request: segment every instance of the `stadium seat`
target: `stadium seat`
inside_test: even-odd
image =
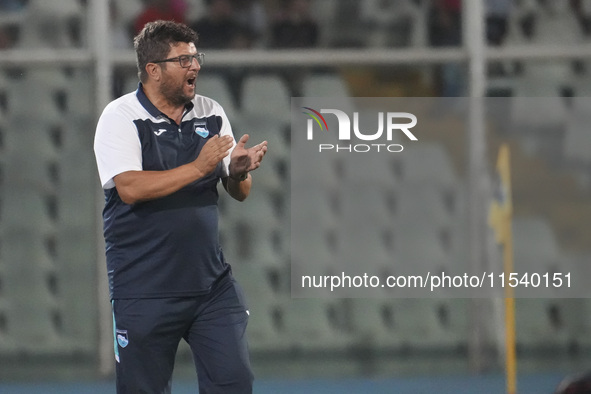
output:
[[[60,154],[70,153],[73,154],[88,149],[88,147],[93,145],[94,135],[94,130],[96,126],[94,119],[86,114],[81,114],[81,116],[70,114],[68,114],[68,123],[59,129],[59,141],[56,141],[59,145]],[[94,162],[93,157],[84,159],[85,162]],[[80,157],[71,159],[80,160]]]
[[[572,110],[567,118],[563,149],[563,156],[568,163],[579,170],[579,173],[582,179],[590,182],[591,178],[587,173],[591,167],[591,135],[587,129],[591,121],[591,99],[588,97],[572,97]]]
[[[2,191],[2,219],[0,226],[6,230],[15,230],[20,229],[43,233],[53,231],[55,223],[52,218],[52,208],[49,203],[50,199],[42,192],[41,193],[33,188],[11,184],[11,187],[4,188]]]
[[[436,227],[449,225],[455,221],[457,207],[455,206],[457,202],[452,198],[455,196],[449,196],[440,188],[431,184],[406,184],[397,191],[397,212],[396,219],[403,223],[410,225],[414,222],[416,222],[415,226],[421,226]]]
[[[290,236],[291,265],[293,272],[325,274],[333,265],[336,259],[335,238],[338,228],[338,219],[330,193],[319,188],[313,187],[303,187],[295,190],[291,199],[292,203],[291,207],[287,207],[291,213],[291,227]]]
[[[327,47],[332,45],[334,41],[336,33],[335,31],[337,20],[337,11],[340,5],[340,0],[322,0],[311,2],[312,13],[315,17],[316,21],[322,21],[323,28],[320,29],[319,46],[322,47]]]
[[[400,165],[401,179],[404,182],[421,183],[426,183],[448,187],[453,189],[457,186],[458,178],[449,156],[444,147],[436,143],[431,143],[427,142],[416,145],[410,145],[404,148],[404,154],[400,155]]]
[[[204,73],[199,75],[196,84],[196,90],[197,94],[211,98],[217,101],[224,109],[234,129],[238,126],[232,122],[239,117],[239,112],[231,92],[228,87],[228,83],[223,76],[216,74],[206,74]],[[136,79],[136,89],[137,87],[137,77]]]
[[[58,69],[51,69],[49,68],[45,70],[33,69],[28,70],[22,78],[11,80],[8,86],[8,102],[9,118],[22,116],[34,119],[42,119],[44,125],[54,125],[63,123],[63,116],[64,112],[59,103],[59,96],[64,94],[66,84],[67,84],[65,75]],[[35,99],[35,111],[31,111],[31,107],[23,104],[29,102],[33,96]]]
[[[533,42],[547,45],[550,44],[566,44],[575,45],[583,41],[583,33],[579,23],[577,22],[577,18],[569,2],[553,1],[555,2],[547,2],[537,8],[536,14],[535,32],[533,36]]]
[[[304,78],[302,92],[304,97],[321,97],[344,98],[350,98],[351,96],[350,92],[345,80],[337,73],[319,73],[315,74],[309,74]],[[342,108],[343,111],[347,112],[347,108]],[[354,108],[353,107],[352,103],[350,109]]]
[[[523,18],[534,13],[536,8],[535,0],[529,0],[518,3],[514,2],[508,15],[507,28],[507,34],[504,43],[505,46],[521,45],[526,44],[528,40],[524,33],[522,26]]]
[[[263,160],[259,168],[253,170],[250,174],[253,180],[252,192],[257,194],[268,194],[272,198],[283,195],[288,188],[289,184],[289,179],[286,166],[286,158],[281,146],[283,142],[278,135],[270,133],[267,135],[261,135],[258,128],[251,128],[245,125],[243,129],[237,121],[234,125],[234,135],[237,141],[243,134],[249,134],[250,138],[246,145],[247,148],[264,141],[268,141],[268,151]],[[271,205],[269,209],[274,208]]]
[[[411,351],[420,353],[437,352],[458,353],[467,347],[469,329],[468,324],[468,312],[466,299],[452,298],[435,299],[431,298],[403,298],[394,300],[394,319],[403,347]]]
[[[404,47],[414,43],[413,37],[416,29],[422,27],[416,25],[415,19],[425,15],[421,13],[423,7],[415,2],[407,0],[367,0],[361,3],[360,15],[362,22],[369,28],[368,45],[379,48],[388,47]]]
[[[583,66],[584,71],[574,75],[570,79],[572,87],[572,93],[574,97],[591,97],[591,61],[586,61],[583,59],[580,64]]]
[[[287,301],[289,297],[287,293],[274,288],[272,276],[278,273],[274,267],[270,267],[259,264],[238,263],[233,265],[233,274],[244,290],[249,312],[249,321],[247,330],[249,349],[256,353],[265,353],[284,352],[290,348],[289,338],[282,334],[281,307],[282,303]]]
[[[586,351],[591,348],[591,340],[589,334],[591,331],[591,303],[589,300],[589,290],[587,285],[583,279],[582,289],[578,289],[576,295],[585,298],[568,299],[568,304],[563,307],[564,322],[567,323],[567,328],[570,335],[572,345],[576,346],[580,350]],[[573,276],[580,276],[585,279],[589,273],[588,263],[589,259],[589,255],[584,255],[577,263],[572,265],[576,269],[572,269]]]
[[[207,11],[207,6],[205,0],[187,0],[187,12],[185,15],[186,21],[193,21],[198,19],[202,17]]]
[[[291,182],[294,191],[301,187],[319,187],[325,190],[333,190],[339,186],[340,182],[338,169],[341,161],[334,156],[328,156],[325,158],[314,154],[310,155],[302,154],[298,154],[296,149],[291,151],[291,161],[290,170]]]
[[[274,283],[280,270],[279,267],[270,266],[255,262],[250,263],[238,261],[232,264],[232,271],[233,275],[239,282],[245,293],[249,306],[256,304],[267,306],[274,306],[278,305],[280,297],[286,294],[280,294],[278,287],[278,283]]]
[[[88,230],[92,230],[94,226],[93,224],[96,219],[91,213],[94,212],[99,213],[97,207],[96,199],[98,180],[87,175],[92,172],[94,164],[85,152],[65,152],[62,157],[59,164],[60,177],[60,181],[56,189],[58,216],[57,220],[60,226],[76,227]]]
[[[5,296],[0,299],[0,352],[5,355],[15,354],[16,352],[17,344],[13,341],[11,339],[8,333],[8,311],[10,302]],[[3,275],[0,270],[0,280],[3,280]]]
[[[0,233],[3,244],[11,246],[2,249],[2,259],[4,263],[3,276],[3,289],[7,302],[6,306],[7,334],[12,341],[19,344],[19,350],[27,354],[39,354],[57,350],[59,342],[59,331],[61,327],[60,314],[56,296],[60,285],[54,264],[47,250],[47,239],[35,229],[31,229],[12,227],[4,227]]]
[[[392,226],[394,222],[394,211],[389,198],[393,190],[389,188],[381,189],[370,184],[352,181],[348,181],[338,190],[338,219],[341,224],[348,224],[352,225],[365,223],[374,224],[381,226]],[[360,188],[365,185],[365,189]]]
[[[289,99],[290,95],[286,86],[280,77],[272,74],[266,75],[251,74],[246,76],[243,82],[242,93],[240,103],[242,113],[247,116],[258,115],[277,120],[285,124],[289,123],[291,119],[290,103]]]
[[[567,272],[569,268],[569,263],[564,251],[560,246],[551,223],[543,217],[539,216],[530,216],[526,217],[517,217],[513,219],[514,266],[516,271],[521,272],[527,272],[531,273],[536,272],[542,274],[548,272]]]
[[[454,259],[454,255],[447,251],[440,230],[436,228],[430,228],[404,227],[401,222],[397,227],[393,237],[394,241],[393,254],[394,256],[392,274],[418,275],[437,274],[441,272],[450,273],[460,273],[463,271],[460,267],[460,263]]]
[[[340,162],[343,176],[343,182],[352,183],[386,191],[393,191],[398,188],[400,180],[395,168],[395,161],[386,154],[384,155],[367,153],[367,155],[351,155]]]
[[[54,170],[56,167],[52,161],[40,159],[38,160],[30,160],[30,158],[24,158],[21,153],[12,152],[4,155],[2,162],[3,174],[6,184],[11,185],[10,188],[16,190],[15,193],[30,194],[34,194],[40,197],[52,196],[55,192],[56,188],[54,176]],[[19,203],[17,198],[14,203]],[[13,193],[7,190],[6,193]]]
[[[60,129],[55,128],[50,124],[46,123],[43,119],[25,115],[25,113],[9,117],[6,122],[5,139],[4,143],[6,151],[10,153],[22,152],[25,148],[28,152],[35,153],[35,157],[32,160],[42,161],[55,159],[59,149],[57,145],[61,141],[58,134]]]
[[[56,273],[61,284],[57,301],[58,307],[63,313],[61,319],[62,326],[60,332],[63,337],[67,338],[70,348],[82,352],[90,352],[96,348],[97,326],[95,319],[98,312],[98,304],[88,304],[88,300],[96,298],[96,287],[88,285],[96,281],[96,267],[95,256],[97,252],[97,236],[94,225],[90,222],[91,216],[87,214],[92,209],[81,210],[70,209],[75,210],[78,215],[83,217],[77,220],[81,225],[74,223],[59,223],[56,232],[57,245],[55,263]],[[81,199],[93,201],[89,196],[78,196]]]
[[[555,149],[562,140],[566,123],[567,111],[564,98],[560,94],[554,78],[549,76],[544,77],[532,76],[524,78],[517,83],[514,95],[511,99],[510,120],[512,133],[519,139],[527,153],[531,155],[538,154],[556,158],[560,152]]]
[[[395,302],[386,298],[351,298],[347,304],[349,320],[356,344],[356,346],[365,351],[370,351],[377,354],[401,351],[403,342],[397,327],[398,320],[402,318],[394,308]]]
[[[5,139],[4,143],[8,159],[19,161],[18,155],[23,153],[23,149],[36,156],[27,158],[31,161],[31,165],[45,165],[56,160],[59,153],[59,145],[61,141],[60,134],[62,129],[44,123],[42,119],[38,119],[31,117],[20,116],[8,119],[4,135]],[[22,156],[20,161],[25,161]]]
[[[282,171],[286,161],[274,156],[271,152],[264,158],[263,162],[259,168],[251,172],[251,176],[253,180],[253,184],[256,189],[266,193],[279,196],[283,194],[287,187],[288,181]]]
[[[6,308],[7,324],[7,339],[11,342],[18,345],[15,351],[22,356],[23,354],[31,356],[63,354],[69,354],[69,345],[60,338],[59,332],[60,318],[61,314],[53,301],[44,294],[35,295],[32,293],[20,296],[20,302],[15,301],[9,302]],[[12,293],[10,299],[16,298]]]
[[[402,237],[419,238],[426,237],[431,234],[431,242],[438,244],[437,248],[444,252],[446,257],[440,261],[446,272],[461,271],[466,269],[466,259],[464,242],[467,224],[466,206],[461,197],[461,191],[450,191],[428,184],[421,185],[408,185],[401,187],[396,196],[396,212],[394,219],[397,223],[395,227],[400,228],[402,233],[408,233]]]
[[[559,247],[553,230],[548,222],[540,217],[520,217],[514,219],[513,224],[515,263],[516,270],[523,272],[550,272],[559,267],[559,263],[561,252]]]
[[[131,73],[125,77],[123,83],[123,85],[121,93],[123,95],[131,92],[135,92],[138,88],[139,81],[138,78],[137,73]]]
[[[288,141],[286,141],[285,123],[276,119],[270,118],[260,114],[243,114],[235,117],[232,123],[232,127],[234,135],[237,140],[244,134],[249,134],[250,138],[247,146],[251,146],[256,143],[260,143],[264,140],[268,140],[269,152],[269,156],[273,156],[279,159],[283,160],[289,157]],[[266,155],[265,159],[269,158]]]
[[[354,0],[339,0],[332,17],[332,27],[330,30],[328,45],[334,47],[341,48],[362,47],[366,45],[367,39],[367,27],[360,23],[350,23],[359,19],[361,2]]]
[[[522,62],[522,72],[515,79],[513,94],[514,98],[521,97],[548,97],[569,95],[569,89],[572,90],[572,82],[574,78],[572,62],[564,60],[548,60],[543,62],[535,61],[526,61]],[[560,107],[549,114],[557,115],[557,110],[564,110],[565,103],[558,103]],[[547,118],[542,119],[547,121]]]
[[[133,21],[137,18],[144,8],[143,0],[127,0],[125,1],[117,2],[112,6],[116,7],[117,19],[123,26],[124,29],[129,30],[131,25],[133,27]]]
[[[9,87],[10,83],[9,80],[1,70],[0,73],[0,121],[2,121],[8,106],[8,101]]]
[[[225,219],[221,225],[226,235],[223,247],[229,262],[238,261],[246,263],[268,264],[273,265],[281,264],[283,260],[280,235],[281,225],[273,210],[273,202],[270,196],[262,194],[254,198],[248,198],[245,202],[227,201],[225,212]]]
[[[29,0],[25,13],[23,24],[26,28],[21,29],[21,36],[18,42],[20,48],[34,49],[39,48],[69,48],[83,45],[86,33],[84,29],[84,11],[79,1],[75,0],[61,0],[59,6],[43,0]]]
[[[264,193],[268,193],[276,197],[283,196],[289,189],[289,172],[288,170],[289,152],[285,137],[284,124],[279,121],[256,115],[249,116],[245,115],[241,115],[236,117],[232,123],[232,127],[234,135],[237,141],[243,134],[248,134],[250,138],[246,146],[249,147],[267,140],[268,146],[268,151],[263,160],[260,167],[251,173],[253,180],[253,189]]]
[[[0,236],[4,244],[11,246],[2,250],[3,261],[7,262],[3,273],[9,276],[14,277],[15,281],[22,280],[26,280],[26,274],[37,275],[37,270],[40,276],[32,281],[43,278],[46,272],[53,271],[55,267],[53,260],[54,253],[52,244],[54,237],[54,233],[41,228],[20,226],[14,226],[8,227],[4,224],[0,231]],[[8,282],[4,284],[10,287],[11,291],[21,294],[25,294],[32,289],[28,286],[21,286],[16,283]]]
[[[537,298],[516,298],[516,314],[517,342],[525,351],[549,349],[559,349],[566,350],[570,342],[570,327],[565,315],[566,301],[556,298],[560,293],[547,288],[542,288]],[[514,218],[513,224],[514,248],[514,272],[542,275],[548,273],[560,272],[566,268],[561,262],[561,251],[549,223],[542,218],[536,217]]]
[[[567,301],[554,298],[516,298],[515,303],[516,335],[516,341],[518,349],[526,353],[530,352],[556,352],[558,351],[567,352],[572,341],[570,328],[565,316]]]
[[[413,27],[410,42],[411,46],[417,48],[422,48],[427,47],[428,43],[428,25],[427,27],[428,19],[429,1],[422,1],[418,2],[414,2],[414,7],[412,10],[413,23]]]
[[[387,202],[384,195],[374,190],[361,191],[352,184],[350,188],[344,188],[341,194],[340,212],[338,216],[338,231],[336,236],[338,241],[338,247],[336,259],[339,271],[344,271],[351,275],[361,275],[365,273],[380,274],[394,270],[395,260],[393,250],[393,235],[396,224],[393,212],[388,209]]]
[[[515,272],[520,273],[536,274],[541,277],[547,273],[552,278],[555,272],[565,274],[572,270],[569,259],[565,257],[565,252],[559,245],[553,229],[548,221],[541,217],[518,217],[513,220],[514,267]],[[540,287],[527,289],[527,296],[563,298],[570,295],[574,289],[561,288],[557,289],[552,287],[540,286]],[[516,291],[516,296],[522,296],[519,287]]]
[[[10,119],[7,123],[3,135],[4,153],[2,158],[4,182],[11,186],[12,191],[8,189],[4,192],[13,193],[34,194],[41,198],[52,196],[55,190],[57,178],[57,159],[58,151],[53,138],[50,134],[50,129],[39,120],[24,116]],[[14,203],[19,204],[19,197],[15,197]],[[29,152],[24,156],[22,152]]]
[[[66,109],[66,116],[76,124],[87,122],[89,125],[94,122],[95,99],[91,93],[95,91],[94,86],[94,77],[91,69],[74,69],[69,79],[68,83],[62,86],[66,95],[67,108]],[[82,134],[91,135],[94,133],[83,130],[77,130]]]
[[[303,353],[324,354],[328,351],[343,352],[352,345],[352,336],[344,328],[344,322],[340,323],[340,316],[342,316],[342,305],[339,301],[319,299],[306,298],[304,299],[291,299],[283,305],[284,329],[286,334],[293,344],[295,351]]]
[[[281,309],[276,307],[270,307],[253,304],[249,308],[250,313],[247,331],[247,338],[250,351],[255,354],[259,353],[270,354],[283,353],[292,349],[291,338],[283,334],[281,326]]]

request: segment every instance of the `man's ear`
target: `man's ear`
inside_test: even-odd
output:
[[[150,79],[154,79],[155,81],[159,81],[161,76],[161,68],[158,64],[152,63],[148,63],[146,66],[146,70],[147,74]]]

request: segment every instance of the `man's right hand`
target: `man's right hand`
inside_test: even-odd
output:
[[[231,136],[226,135],[221,137],[218,135],[214,135],[205,143],[198,156],[193,163],[202,172],[204,176],[214,171],[218,163],[229,154],[229,152],[233,145],[233,140]]]

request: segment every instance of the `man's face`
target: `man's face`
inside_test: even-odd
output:
[[[162,78],[160,86],[160,93],[169,101],[174,105],[184,105],[194,98],[195,92],[195,85],[200,66],[194,58],[189,68],[185,68],[181,67],[178,61],[165,63],[162,69]],[[192,43],[179,43],[176,45],[172,46],[166,58],[173,58],[182,55],[192,55],[197,53],[196,46]]]

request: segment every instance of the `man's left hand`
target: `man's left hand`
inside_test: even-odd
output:
[[[231,154],[231,159],[229,169],[229,176],[234,179],[239,180],[245,179],[248,173],[249,172],[259,167],[262,160],[267,151],[267,141],[264,141],[250,148],[246,148],[245,146],[249,138],[249,134],[245,134],[240,139]]]

